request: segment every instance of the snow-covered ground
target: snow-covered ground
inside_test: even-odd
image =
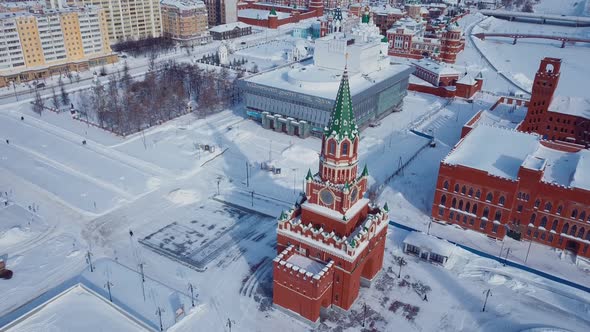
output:
[[[105,299],[106,283],[111,281],[114,301],[131,315],[153,326],[157,323],[156,308],[163,308],[164,327],[172,331],[227,331],[228,319],[235,322],[234,330],[257,331],[306,331],[311,327],[271,307],[271,260],[276,254],[273,218],[250,213],[246,208],[274,216],[294,202],[308,168],[316,172],[320,139],[301,139],[263,129],[258,123],[244,119],[240,110],[230,110],[199,120],[190,114],[124,139],[74,121],[65,114],[44,113],[41,117],[31,114],[29,103],[0,108],[0,133],[11,141],[0,145],[0,191],[8,193],[9,205],[0,208],[0,218],[11,218],[11,222],[0,221],[0,249],[14,275],[11,280],[0,281],[0,317],[71,279],[80,278]],[[404,255],[399,250],[406,232],[390,227],[384,269],[370,289],[364,289],[349,314],[333,312],[316,330],[361,331],[363,302],[368,305],[368,322],[378,331],[402,330],[407,331],[520,331],[536,327],[558,327],[574,331],[589,330],[590,295],[456,249],[445,269],[405,256],[409,264],[402,269],[403,279],[398,279],[395,257]],[[383,181],[428,141],[408,131],[413,128],[436,137],[437,147],[424,149],[403,173],[389,182],[379,200],[389,202],[391,219],[422,230],[427,228],[439,163],[459,139],[461,126],[479,110],[490,108],[496,97],[483,93],[475,103],[445,100],[428,95],[410,92],[405,99],[403,111],[389,115],[376,127],[361,132],[360,164],[367,163],[372,183]],[[588,285],[588,271],[575,265],[568,257],[534,243],[527,264]],[[431,233],[496,254],[503,245],[479,234],[434,224]],[[469,45],[464,54],[465,67],[486,72],[485,90],[509,91],[511,84],[496,74]],[[39,321],[48,329],[65,330],[73,324],[47,318],[63,316],[63,308],[45,307],[46,313],[21,331],[34,331]],[[507,240],[503,249],[511,248],[509,259],[523,258],[529,244]],[[260,168],[264,161],[282,169],[281,174],[273,174]],[[493,290],[486,312],[481,312],[484,290]],[[190,312],[189,281],[194,287],[197,306]],[[97,270],[89,273],[85,255],[91,251]],[[174,313],[182,305],[187,315],[174,324]],[[202,265],[196,269],[182,259],[196,256]],[[138,265],[142,263],[146,276],[145,299]],[[215,153],[196,150],[195,145],[215,145]],[[99,305],[90,303],[80,316],[90,315]],[[416,293],[429,288],[427,303]],[[475,15],[469,15],[462,24],[479,20]],[[106,316],[112,308],[104,309],[98,309]]]
[[[504,38],[488,37],[483,41],[475,37],[471,38],[495,67],[522,87],[530,91],[535,74],[539,66],[540,60],[545,57],[554,57],[562,59],[562,63],[560,81],[556,93],[563,95],[583,96],[587,94],[587,90],[584,85],[578,84],[590,75],[590,69],[587,64],[587,60],[590,56],[590,43],[580,43],[573,45],[567,44],[565,48],[561,48],[561,42],[543,39],[519,39],[516,45],[512,45],[512,39]],[[473,29],[473,33],[504,33],[513,32],[548,35],[553,36],[578,36],[582,38],[590,39],[590,28],[586,27],[582,28],[543,25],[517,22],[511,22],[491,17],[482,21]],[[484,88],[489,89],[485,81]],[[520,56],[527,53],[526,57]]]

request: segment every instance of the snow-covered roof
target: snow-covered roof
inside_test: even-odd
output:
[[[210,29],[211,32],[219,32],[219,33],[233,30],[237,27],[243,29],[251,26],[242,22],[233,22],[235,23],[230,23],[216,26]]]
[[[407,244],[421,248],[423,250],[431,252],[442,256],[449,257],[453,251],[454,245],[445,240],[440,239],[436,237],[419,232],[410,232],[406,237],[402,243]]]
[[[185,10],[206,8],[206,7],[203,1],[197,0],[162,0],[159,2],[163,5],[174,7]]]
[[[588,98],[565,96],[557,96],[553,98],[548,111],[552,112],[582,117],[590,120],[590,99]]]
[[[294,254],[285,261],[303,269],[308,272],[310,272],[315,275],[322,271],[325,265],[318,262],[307,257],[298,254]]]
[[[454,165],[460,165],[484,171],[493,175],[513,180],[517,179],[518,171],[525,158],[535,150],[538,144],[539,139],[538,135],[531,134],[500,128],[483,125],[479,125],[468,134],[444,160],[444,163]]]
[[[499,103],[493,110],[483,110],[478,120],[473,126],[484,125],[495,126],[510,129],[516,129],[525,118],[528,108],[525,106],[518,106],[514,104]]]
[[[286,66],[246,78],[245,81],[250,83],[307,95],[321,97],[333,101],[336,97],[337,92],[341,78],[342,70],[318,67],[314,65],[305,65],[297,63],[290,66]],[[367,74],[351,73],[349,78],[350,90],[353,97],[369,88],[395,76],[406,72],[411,69],[409,65],[391,64],[387,59],[387,63],[382,63],[381,69]]]
[[[439,63],[432,60],[426,59],[420,59],[418,60],[413,60],[412,63],[415,66],[420,67],[431,72],[436,74],[439,76],[445,76],[460,75],[459,71],[458,71],[451,67],[443,63]]]
[[[393,14],[402,15],[402,10],[398,8],[392,6],[388,4],[385,5],[372,7],[371,10],[376,14]]]
[[[268,19],[270,12],[269,10],[246,8],[248,9],[242,9],[238,10],[238,17],[253,19],[265,20]],[[282,12],[278,11],[280,12],[276,12],[278,19],[282,19],[290,17],[289,13]]]
[[[484,171],[492,175],[514,180],[518,178],[519,167],[544,172],[540,181],[570,188],[577,188],[590,191],[590,150],[582,149],[577,152],[567,152],[550,147],[547,142],[542,142],[539,135],[520,132],[503,128],[479,125],[470,132],[442,162],[452,165],[460,165]]]

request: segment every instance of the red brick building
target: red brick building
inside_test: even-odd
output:
[[[237,4],[238,11],[237,15],[239,21],[251,25],[269,28],[276,29],[280,26],[291,23],[296,23],[302,20],[317,17],[322,17],[324,8],[322,3],[316,0],[309,0],[309,7],[285,6],[277,6],[267,3],[260,3],[253,0],[247,0]]]
[[[273,262],[273,303],[314,323],[318,320],[321,308],[338,307],[347,311],[358,296],[361,284],[369,284],[382,267],[388,220],[388,208],[373,205],[363,196],[367,190],[367,168],[358,176],[358,156],[359,134],[353,112],[347,73],[345,69],[338,92],[330,121],[324,132],[318,173],[313,176],[310,170],[306,176],[305,195],[293,209],[282,213],[278,221],[277,234],[277,247],[278,255]]]
[[[529,105],[529,109],[525,119],[519,128],[521,131],[538,133],[547,139],[572,142],[590,147],[590,99],[578,97],[568,97],[554,96],[560,77],[561,59],[553,58],[544,58],[541,62],[539,69],[536,74],[532,89],[532,93]]]
[[[443,161],[441,161],[432,210],[432,219],[454,224],[483,233],[491,237],[502,239],[508,231],[534,241],[557,248],[570,250],[581,256],[590,257],[590,173],[590,151],[572,143],[544,141],[539,135],[480,124],[468,132]]]
[[[388,48],[388,55],[397,56],[415,59],[421,59],[425,57],[448,63],[455,63],[457,55],[464,49],[465,41],[460,28],[456,23],[450,23],[440,32],[436,34],[426,34],[426,23],[423,21],[416,21],[409,18],[399,19],[387,32]]]
[[[480,72],[477,75],[467,74],[462,75],[456,70],[446,64],[427,59],[421,59],[419,60],[412,60],[411,62],[415,69],[413,75],[422,80],[411,79],[407,90],[409,90],[432,94],[440,97],[449,98],[460,97],[458,98],[470,99],[483,88],[483,77]]]

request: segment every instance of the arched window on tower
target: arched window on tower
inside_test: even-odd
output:
[[[448,181],[444,181],[443,188],[443,189],[448,190],[449,186],[449,182]]]
[[[468,212],[469,212],[471,207],[470,202],[467,202],[465,207],[465,211]]]
[[[332,155],[335,155],[336,151],[336,143],[332,140],[330,140],[328,144],[328,153]]]
[[[471,197],[472,197],[474,192],[473,189],[474,188],[470,188],[468,192],[468,196]]]
[[[488,218],[489,212],[489,208],[487,207],[485,207],[483,211],[482,219],[483,218]]]
[[[552,207],[552,206],[551,202],[547,202],[545,205],[545,211],[551,211]]]
[[[473,214],[477,214],[477,204],[474,204],[472,208],[472,212]]]
[[[574,225],[571,227],[570,234],[571,236],[575,236],[577,231],[577,227],[578,226]]]
[[[481,191],[478,189],[476,192],[475,198],[476,197],[478,200],[481,196]]]
[[[561,213],[563,209],[563,206],[559,205],[561,206],[558,206],[556,213],[558,214],[562,214]]]
[[[577,209],[574,209],[571,214],[571,218],[575,218],[574,219],[577,217],[578,213]]]
[[[459,202],[458,208],[459,210],[463,210],[463,202],[461,199]]]
[[[440,204],[443,205],[447,204],[446,203],[446,196],[444,195],[442,195],[440,200]]]
[[[536,214],[533,213],[531,216],[530,220],[530,224],[534,224],[536,219]]]
[[[486,197],[486,201],[491,202],[493,199],[493,195],[491,192],[487,194]]]
[[[347,142],[343,142],[342,144],[341,155],[347,156],[349,152],[349,143]]]
[[[579,231],[578,232],[577,237],[581,239],[583,239],[585,231],[584,227],[581,227]]]
[[[454,192],[458,192],[459,190],[459,184],[456,184],[454,188]]]
[[[466,186],[463,186],[461,190],[461,194],[465,195],[466,193]]]
[[[453,198],[452,203],[452,208],[456,208],[456,204],[457,204],[456,198]]]
[[[505,197],[503,196],[502,195],[499,199],[499,200],[498,204],[500,205],[504,205],[505,203]]]
[[[500,211],[496,211],[495,215],[494,220],[499,221],[501,220],[501,213]]]
[[[557,230],[558,222],[558,220],[554,220],[552,226],[552,228],[551,229],[555,231]]]
[[[579,219],[583,221],[586,219],[586,212],[584,211],[583,210],[580,214]]]

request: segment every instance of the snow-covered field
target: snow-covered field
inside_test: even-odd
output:
[[[488,37],[483,41],[473,36],[472,39],[495,67],[516,82],[522,87],[530,91],[534,77],[541,59],[545,57],[554,57],[562,59],[561,75],[557,93],[563,95],[583,96],[587,94],[587,88],[579,83],[590,75],[590,69],[587,64],[587,60],[590,56],[590,43],[580,43],[573,45],[567,44],[565,48],[561,48],[561,42],[543,39],[519,39],[516,45],[512,45],[512,39],[506,38]],[[473,33],[504,33],[513,32],[548,35],[553,36],[578,36],[582,38],[590,39],[590,27],[580,28],[544,25],[507,21],[490,17],[482,21],[473,29]],[[484,89],[488,88],[484,82]],[[520,56],[527,53],[526,57]]]

